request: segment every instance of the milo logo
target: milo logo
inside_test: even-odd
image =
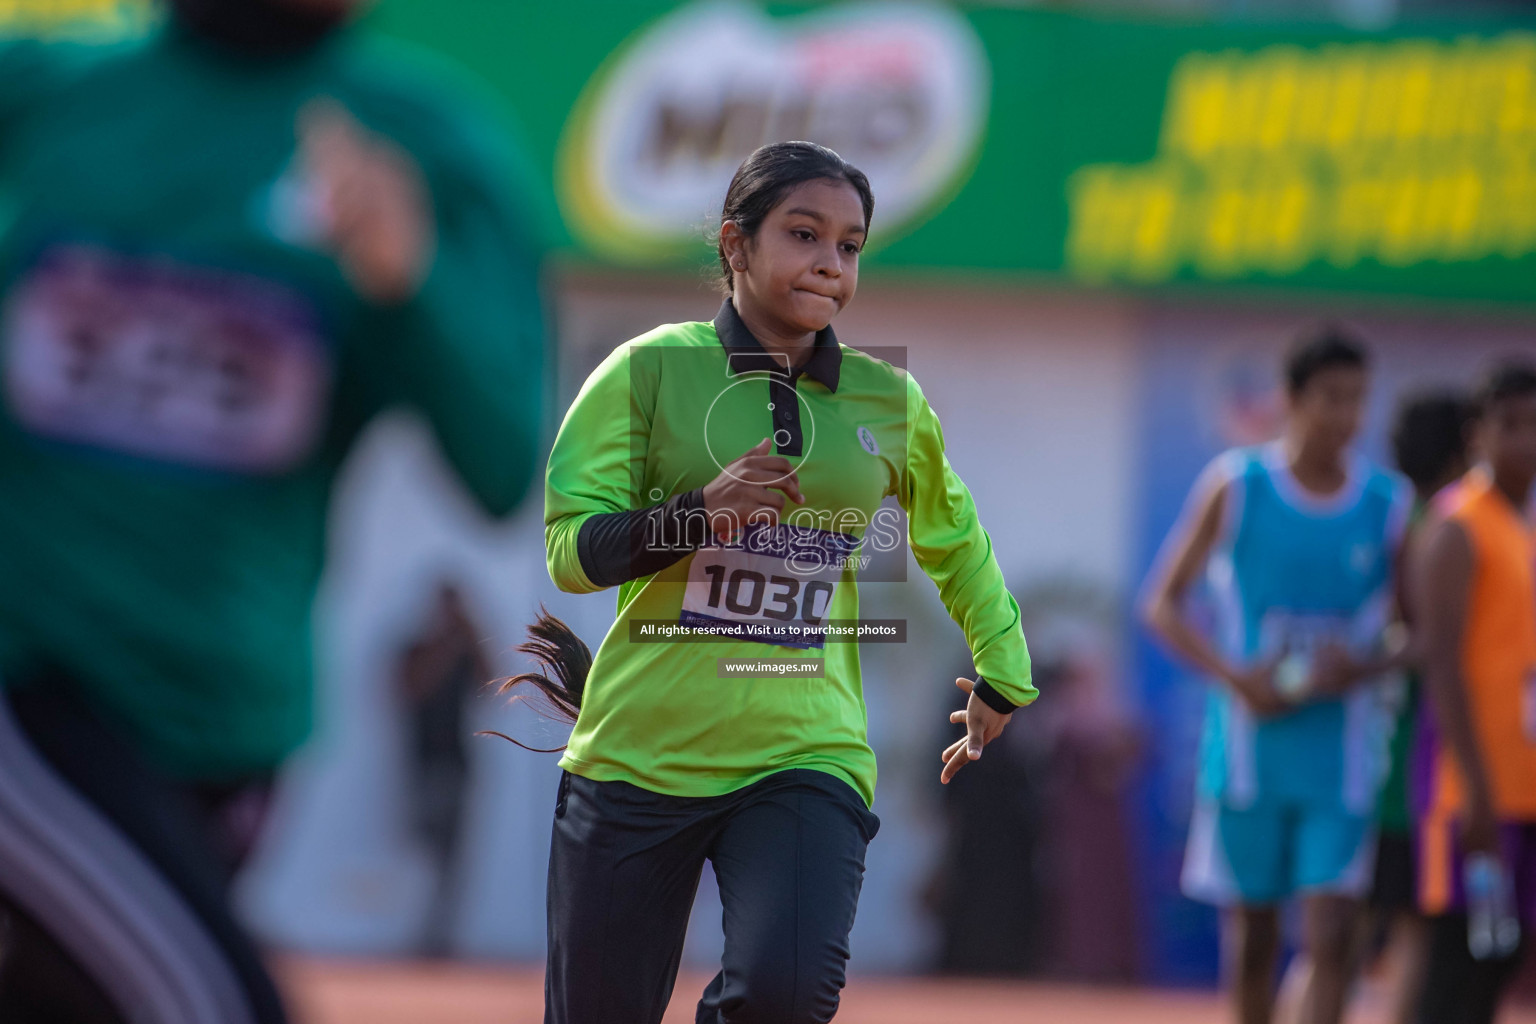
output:
[[[803,139],[830,146],[869,175],[878,200],[877,243],[919,223],[943,204],[970,174],[986,119],[990,84],[985,53],[968,20],[951,8],[934,5],[874,2],[843,4],[791,18],[772,18],[751,4],[707,2],[689,5],[650,25],[626,43],[590,81],[565,127],[558,158],[557,187],[565,218],[582,244],[604,256],[631,262],[650,262],[696,254],[706,225],[717,215],[731,176],[750,151],[768,142]]]
[[[0,3],[0,34],[7,38],[30,37],[104,43],[136,37],[145,33],[161,19],[160,5],[150,0],[15,0]]]

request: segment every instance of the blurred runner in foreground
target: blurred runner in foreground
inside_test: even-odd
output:
[[[1388,772],[1377,805],[1378,837],[1373,880],[1369,900],[1371,912],[1363,930],[1368,949],[1379,943],[1391,987],[1390,1020],[1397,1024],[1410,1024],[1416,1014],[1427,952],[1428,933],[1424,918],[1418,913],[1409,772],[1421,707],[1419,673],[1409,671],[1390,692],[1389,706],[1394,718],[1390,736]],[[1414,503],[1404,547],[1404,565],[1411,564],[1414,547],[1423,540],[1421,528],[1427,505],[1435,494],[1464,474],[1468,467],[1467,443],[1472,411],[1469,401],[1452,392],[1417,395],[1402,403],[1392,432],[1392,444],[1396,465],[1414,486]],[[1412,621],[1411,601],[1402,601],[1405,620]]]
[[[1266,1024],[1274,1016],[1274,977],[1280,950],[1279,907],[1299,899],[1303,918],[1302,954],[1297,961],[1302,1024],[1338,1024],[1351,980],[1356,919],[1370,880],[1382,729],[1379,695],[1366,683],[1397,664],[1401,654],[1381,647],[1393,604],[1395,567],[1411,504],[1408,484],[1352,452],[1368,387],[1367,358],[1361,345],[1336,328],[1301,337],[1286,358],[1287,420],[1283,439],[1267,446],[1229,451],[1215,460],[1195,487],[1187,516],[1168,541],[1148,603],[1148,623],[1170,648],[1220,683],[1211,696],[1183,883],[1188,895],[1226,907],[1224,946],[1236,1018],[1244,1024]],[[1218,606],[1217,640],[1208,639],[1191,620],[1184,598],[1204,574]]]
[[[312,727],[310,606],[322,566],[328,501],[338,467],[369,418],[387,405],[412,405],[429,419],[448,458],[487,511],[505,514],[522,497],[537,461],[542,333],[530,227],[503,194],[511,175],[494,135],[426,76],[344,28],[354,5],[344,0],[177,0],[168,28],[142,43],[102,52],[19,43],[0,50],[0,178],[11,202],[0,244],[0,900],[10,936],[0,974],[0,1020],[156,1024],[263,1024],[285,1020],[277,992],[227,903],[228,881],[256,835],[273,772]]]
[[[1480,391],[1473,448],[1480,465],[1438,496],[1411,565],[1411,604],[1422,632],[1424,685],[1434,713],[1421,753],[1427,782],[1427,807],[1419,826],[1419,906],[1431,918],[1429,954],[1419,1018],[1423,1024],[1492,1024],[1504,989],[1513,978],[1536,921],[1536,580],[1536,550],[1526,512],[1536,469],[1536,365],[1512,362],[1494,370]]]

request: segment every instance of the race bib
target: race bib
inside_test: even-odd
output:
[[[800,648],[823,648],[825,641],[825,625],[844,566],[858,545],[858,539],[848,534],[802,526],[750,524],[734,544],[700,549],[694,554],[678,624],[762,643]]]
[[[1265,612],[1259,624],[1257,657],[1262,660],[1279,655],[1292,655],[1309,660],[1328,643],[1336,643],[1353,652],[1358,650],[1360,645],[1354,620],[1334,614],[1298,612],[1278,609]]]
[[[13,286],[4,322],[4,397],[19,425],[39,436],[182,465],[252,473],[278,472],[297,464],[311,452],[325,421],[333,362],[313,306],[297,292],[267,279],[186,266],[161,257],[128,256],[105,248],[73,245],[50,248]]]

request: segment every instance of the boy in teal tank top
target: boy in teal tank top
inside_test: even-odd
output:
[[[1304,1020],[1326,1024],[1339,1020],[1347,987],[1353,925],[1372,865],[1374,807],[1384,769],[1388,726],[1375,679],[1395,662],[1383,650],[1384,632],[1392,617],[1397,560],[1411,502],[1406,483],[1350,451],[1367,389],[1364,349],[1343,333],[1330,330],[1299,340],[1287,363],[1289,417],[1284,439],[1262,447],[1229,451],[1212,463],[1196,487],[1190,520],[1170,538],[1148,607],[1149,624],[1170,646],[1220,682],[1211,692],[1201,752],[1197,800],[1183,880],[1187,894],[1229,908],[1238,1016],[1243,1021],[1268,1019],[1278,938],[1278,904],[1299,897],[1304,907]],[[1183,598],[1203,574],[1215,607],[1215,636],[1207,639],[1188,620]]]

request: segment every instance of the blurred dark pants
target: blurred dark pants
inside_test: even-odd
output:
[[[721,971],[706,989],[697,1011],[698,1024],[805,1024],[830,1021],[837,1010],[868,845],[880,824],[851,786],[821,771],[788,769],[725,797],[685,798],[662,795],[622,782],[599,782],[564,774],[557,803],[549,873],[549,957],[546,978],[546,1024],[655,1024],[661,1020],[673,990],[690,913],[705,859],[713,864],[723,906],[725,945]]]
[[[1493,1024],[1504,995],[1517,974],[1523,955],[1531,946],[1530,937],[1525,937],[1513,956],[1494,960],[1475,960],[1471,954],[1468,942],[1468,916],[1464,913],[1450,913],[1430,918],[1430,944],[1418,1016],[1418,1024]],[[1522,922],[1522,928],[1530,928],[1530,922]]]
[[[283,1024],[287,1017],[255,946],[237,923],[229,905],[229,889],[236,867],[249,851],[265,812],[270,779],[206,788],[170,781],[143,761],[130,744],[74,695],[66,679],[50,675],[0,694],[0,919],[0,1020],[13,1024]]]

